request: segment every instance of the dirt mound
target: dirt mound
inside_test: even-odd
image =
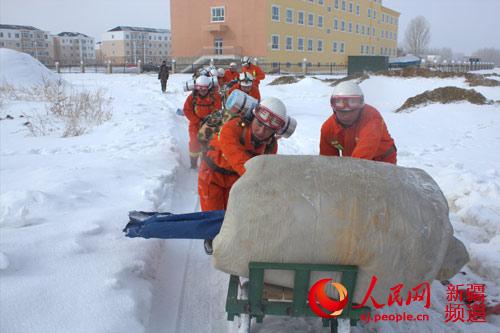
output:
[[[296,83],[305,77],[303,76],[282,76],[277,78],[267,85],[276,85],[291,84]]]
[[[404,68],[400,70],[386,71],[377,72],[376,74],[385,76],[394,77],[402,77],[406,78],[411,77],[438,78],[450,78],[463,77],[470,86],[500,86],[500,81],[495,80],[484,77],[490,75],[482,75],[470,73],[447,72],[441,71],[437,71],[431,70],[424,68],[417,68],[411,67],[409,68]]]
[[[492,79],[486,78],[486,77],[482,75],[472,74],[466,74],[466,82],[471,86],[486,86],[491,87],[500,86],[500,81]]]
[[[430,70],[426,68],[422,68],[408,67],[409,68],[404,68],[400,70],[384,71],[377,72],[376,74],[379,75],[394,77],[415,77],[436,78],[465,77],[464,73],[449,72],[437,71]]]
[[[356,81],[358,84],[362,82],[367,79],[369,79],[369,75],[361,73],[357,73],[340,79],[334,79],[329,81],[331,82],[330,86],[335,86],[340,83],[345,81],[356,80]]]
[[[480,105],[489,104],[493,102],[488,100],[481,94],[473,89],[468,90],[456,87],[449,86],[435,89],[431,91],[426,91],[423,93],[407,99],[403,105],[395,111],[398,112],[421,105],[425,105],[431,103],[439,103],[446,104],[465,100],[471,103]]]

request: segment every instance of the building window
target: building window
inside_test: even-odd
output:
[[[371,54],[375,55],[373,54],[375,54],[375,50],[373,45],[371,48]]]
[[[352,13],[353,11],[353,5],[352,0],[349,4],[349,12]]]
[[[304,25],[304,19],[305,13],[302,11],[298,11],[298,24],[300,25]]]
[[[313,41],[312,39],[308,39],[307,42],[307,50],[308,52],[312,52],[313,50]]]
[[[360,31],[359,24],[356,24],[356,32],[358,35]]]
[[[352,33],[352,22],[349,22],[348,25],[348,32],[351,33]]]
[[[337,43],[335,40],[332,45],[332,50],[335,54],[337,51]]]
[[[360,48],[360,53],[363,54],[364,52],[364,47],[362,44]]]
[[[286,10],[286,23],[293,23],[293,10],[288,8]]]
[[[303,37],[299,37],[298,40],[298,45],[297,47],[298,51],[304,51],[304,39]]]
[[[275,21],[279,22],[280,20],[280,10],[278,6],[274,5],[272,7],[272,20]]]
[[[334,8],[337,9],[339,8],[339,0],[335,0],[334,3]]]
[[[371,18],[371,8],[368,8],[367,12],[368,18]]]
[[[323,52],[323,40],[318,40],[317,43],[317,51],[319,52]]]
[[[293,37],[289,36],[287,36],[286,39],[285,49],[288,51],[292,51],[293,49]]]
[[[340,53],[344,53],[345,49],[345,45],[344,42],[340,42]]]
[[[324,0],[318,0],[318,4],[320,5],[324,5]]]
[[[360,6],[358,5],[356,5],[356,15],[359,16],[360,16]]]
[[[377,13],[375,9],[373,11],[373,19],[376,19]]]
[[[323,16],[318,15],[318,28],[323,28]]]
[[[15,36],[15,38],[19,38],[19,33],[16,33]]]
[[[279,35],[274,35],[270,36],[272,37],[272,50],[278,50],[280,49],[279,44],[280,44]]]
[[[3,36],[3,32],[0,32],[0,38],[1,38],[5,37]]]
[[[225,8],[223,7],[211,7],[211,22],[224,22],[225,20]]]
[[[336,18],[335,17],[333,22],[334,24],[334,28],[333,26],[334,30],[338,31],[338,19]]]
[[[345,22],[343,19],[341,22],[341,31],[343,31],[344,33],[345,29]]]
[[[376,32],[375,27],[372,27],[372,36],[375,36],[376,34]]]
[[[214,38],[214,54],[219,55],[223,54],[223,39],[219,37],[215,37],[217,38]]]
[[[313,27],[314,25],[314,14],[310,13],[308,13],[308,26]]]
[[[344,0],[342,0],[342,10],[345,11],[346,11],[346,1]]]

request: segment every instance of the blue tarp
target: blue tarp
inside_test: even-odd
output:
[[[129,213],[129,222],[123,230],[127,237],[159,238],[164,239],[212,239],[219,233],[224,217],[225,211],[221,210],[219,211],[210,211],[184,214],[180,214],[149,212],[141,212],[133,211]]]

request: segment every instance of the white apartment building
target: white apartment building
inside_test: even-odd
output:
[[[12,49],[29,54],[41,62],[46,65],[51,65],[53,57],[53,44],[48,32],[31,26],[14,25],[0,24],[0,47]]]
[[[95,43],[94,38],[78,32],[61,32],[54,37],[55,61],[58,61],[62,66],[71,65],[78,65],[82,62],[85,64],[95,64],[96,60]]]
[[[108,31],[102,35],[100,48],[104,61],[110,61],[115,64],[136,64],[139,60],[145,64],[151,63],[158,64],[170,57],[171,43],[171,32],[167,29],[159,29],[139,27],[119,26]]]

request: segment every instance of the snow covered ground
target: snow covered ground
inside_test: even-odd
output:
[[[229,276],[212,268],[210,257],[204,255],[202,241],[127,239],[122,232],[129,210],[169,211],[179,213],[199,210],[196,192],[196,172],[188,169],[186,120],[176,115],[175,110],[182,105],[186,96],[181,87],[188,75],[171,75],[165,96],[155,75],[117,74],[67,74],[62,77],[76,89],[104,89],[112,99],[112,119],[82,136],[63,138],[55,134],[41,137],[30,137],[21,114],[44,111],[44,103],[3,99],[0,107],[0,332],[231,332],[235,327],[227,322],[224,305]],[[472,260],[451,283],[485,283],[488,302],[500,303],[500,105],[436,104],[421,107],[410,113],[393,113],[406,99],[426,90],[449,85],[470,89],[463,79],[441,79],[372,77],[361,84],[368,102],[381,111],[398,146],[398,164],[425,169],[440,185],[450,204],[450,216],[456,235],[467,247]],[[330,114],[329,98],[332,88],[326,83],[309,77],[291,85],[266,86],[275,77],[269,76],[261,85],[262,96],[280,96],[298,122],[297,131],[291,138],[280,143],[280,154],[319,154],[319,130],[322,123]],[[406,311],[428,313],[431,318],[429,322],[395,323],[373,323],[358,327],[352,331],[407,332],[499,332],[500,316],[487,316],[488,324],[444,324],[446,289],[438,281],[432,284],[432,307],[428,311],[416,303]],[[296,319],[266,318],[263,325],[253,325],[256,332],[317,332],[321,325],[318,319]],[[474,87],[489,99],[500,100],[500,88]],[[41,70],[30,66],[28,74],[38,78]]]

